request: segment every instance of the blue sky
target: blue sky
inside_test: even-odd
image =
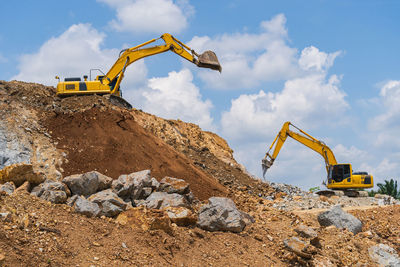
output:
[[[14,79],[56,85],[55,74],[64,77],[85,75],[90,68],[100,68],[106,71],[116,59],[121,49],[139,44],[168,32],[198,51],[215,50],[223,68],[222,74],[198,68],[171,53],[157,55],[135,63],[129,67],[122,85],[124,96],[136,107],[166,118],[179,119],[199,124],[203,129],[215,131],[227,140],[235,152],[236,158],[253,174],[261,176],[260,160],[283,123],[288,120],[313,135],[325,141],[333,150],[339,162],[351,162],[354,169],[368,171],[374,175],[376,182],[398,177],[400,164],[400,124],[400,88],[399,17],[400,1],[250,1],[94,0],[72,1],[1,1],[0,6],[3,11],[0,21],[3,26],[0,32],[0,79],[9,80]],[[319,185],[326,175],[322,157],[292,140],[288,140],[274,165],[267,173],[267,180],[290,183],[306,188]]]

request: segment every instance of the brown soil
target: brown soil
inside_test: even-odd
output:
[[[128,225],[119,225],[114,219],[90,218],[74,213],[69,206],[52,204],[22,191],[9,196],[0,196],[1,212],[8,212],[12,215],[2,221],[0,228],[0,258],[4,255],[3,266],[176,266],[358,266],[377,266],[369,260],[368,248],[378,243],[384,243],[400,251],[400,236],[399,232],[400,206],[395,206],[352,212],[356,216],[364,223],[363,231],[371,231],[371,235],[366,235],[365,232],[354,235],[350,232],[332,227],[320,228],[314,217],[299,217],[289,212],[278,211],[265,206],[260,199],[249,197],[244,194],[238,194],[240,198],[247,199],[241,207],[255,216],[256,222],[239,234],[219,232],[209,232],[196,228],[174,227],[171,235],[161,230],[144,231],[139,228],[133,229]],[[300,223],[314,227],[318,233],[321,248],[312,247],[309,251],[314,257],[310,260],[303,259],[284,248],[283,240],[297,235],[293,230]]]
[[[0,225],[0,266],[253,266],[376,266],[368,256],[368,248],[379,243],[387,244],[400,252],[400,205],[372,209],[359,209],[349,211],[363,222],[363,232],[356,235],[334,227],[319,227],[315,212],[294,213],[275,209],[271,205],[280,199],[269,201],[258,196],[280,195],[267,185],[253,179],[234,161],[230,148],[222,138],[201,131],[197,126],[177,121],[171,121],[149,116],[137,110],[130,111],[113,106],[103,97],[95,95],[57,99],[54,88],[31,83],[0,81],[0,114],[16,128],[21,128],[17,138],[26,138],[34,143],[40,135],[43,139],[34,153],[42,156],[40,161],[33,158],[45,171],[47,164],[58,169],[62,167],[65,175],[96,170],[115,178],[121,174],[150,168],[154,176],[160,178],[167,175],[185,179],[191,184],[192,190],[201,200],[213,195],[226,194],[234,200],[239,209],[254,216],[255,222],[239,234],[220,232],[209,232],[193,227],[178,227],[173,224],[173,232],[168,234],[161,230],[146,230],[118,224],[114,219],[102,218],[90,218],[74,213],[71,207],[64,205],[55,205],[20,191],[10,196],[0,195],[0,213],[8,212],[11,216],[2,217]],[[300,224],[311,226],[317,231],[321,247],[310,246],[311,259],[304,259],[285,248],[283,241],[298,234],[293,230]],[[67,154],[64,164],[54,159],[57,153],[64,158],[59,151],[43,152],[54,146]],[[48,162],[44,161],[43,157],[49,158]]]
[[[226,189],[214,179],[195,167],[185,156],[174,150],[160,139],[148,133],[134,121],[133,116],[128,112],[120,112],[110,109],[93,108],[87,111],[69,114],[61,114],[48,117],[44,122],[52,136],[58,143],[57,147],[66,152],[68,161],[62,165],[64,176],[96,170],[115,179],[120,175],[148,169],[152,170],[152,175],[159,179],[168,176],[184,179],[188,182],[193,193],[201,200],[207,199],[212,196],[226,195]]]

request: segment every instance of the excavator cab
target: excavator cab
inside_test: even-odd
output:
[[[353,173],[351,164],[338,164],[329,166],[328,177],[328,181],[327,188],[332,189],[337,189],[358,188],[369,188],[373,187],[373,176],[365,172],[359,172]]]
[[[333,183],[333,180],[335,183],[339,183],[348,178],[351,177],[351,165],[349,164],[336,164],[338,165],[333,165],[329,167],[328,182],[329,184]]]

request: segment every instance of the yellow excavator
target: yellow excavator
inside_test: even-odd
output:
[[[324,158],[327,174],[327,184],[325,181],[324,183],[328,189],[345,191],[345,195],[356,196],[359,194],[351,189],[358,189],[373,188],[373,176],[368,174],[367,172],[353,172],[352,165],[348,163],[342,164],[338,164],[332,150],[322,141],[318,140],[292,124],[291,122],[285,122],[282,128],[274,140],[262,161],[263,176],[265,176],[266,171],[272,166],[277,156],[288,136],[320,154]],[[292,126],[299,131],[294,133],[289,127]],[[329,191],[325,191],[320,193],[329,195]],[[273,148],[272,155],[270,153]]]
[[[222,69],[217,57],[213,51],[206,51],[200,55],[195,52],[195,51],[168,33],[164,33],[160,38],[153,39],[134,47],[122,50],[117,60],[107,73],[108,74],[98,75],[93,81],[88,79],[87,75],[83,76],[84,80],[83,82],[80,77],[76,78],[66,78],[62,82],[58,76],[55,78],[59,80],[57,87],[56,95],[60,96],[77,95],[98,94],[102,95],[107,94],[120,98],[121,96],[120,85],[127,67],[134,62],[142,58],[166,52],[171,51],[200,67],[205,68],[209,68],[221,72]],[[148,47],[146,46],[154,42],[160,39],[164,40],[165,44]]]

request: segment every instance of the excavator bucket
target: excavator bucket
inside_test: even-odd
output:
[[[215,53],[212,51],[205,51],[205,52],[201,54],[198,58],[197,66],[199,67],[208,68],[215,70],[218,70],[220,73],[222,70],[222,68]]]

